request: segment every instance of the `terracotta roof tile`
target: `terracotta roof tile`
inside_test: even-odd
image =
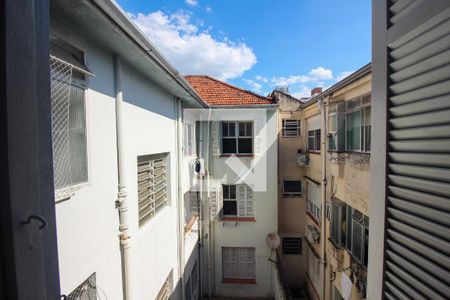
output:
[[[274,102],[271,98],[265,97],[243,89],[234,86],[222,81],[203,75],[189,75],[184,77],[202,99],[209,105],[215,106],[216,105],[256,105],[273,104]]]

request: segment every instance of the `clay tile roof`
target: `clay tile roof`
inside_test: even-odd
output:
[[[234,86],[222,81],[203,75],[189,75],[184,77],[202,99],[209,105],[215,106],[218,105],[255,105],[274,104],[272,98],[265,97],[243,89]]]

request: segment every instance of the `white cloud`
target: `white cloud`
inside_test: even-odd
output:
[[[220,41],[215,39],[209,32],[202,30],[192,22],[190,13],[180,11],[170,15],[160,11],[156,11],[148,14],[129,14],[129,15],[169,61],[183,74],[206,74],[224,80],[241,76],[244,72],[250,69],[257,61],[256,57],[252,49],[248,47],[245,43],[231,41],[225,38]]]
[[[206,12],[211,12],[212,10],[213,9],[209,6],[205,6],[207,7],[205,8]]]
[[[344,71],[346,72],[341,72],[336,78],[336,80],[337,82],[342,80],[347,77],[355,71]]]
[[[255,79],[258,81],[262,81],[260,82],[267,83],[269,81],[268,78],[264,77],[260,75],[257,75],[256,77],[255,75]]]
[[[304,85],[302,85],[301,84],[300,89],[298,92],[292,93],[292,97],[293,96],[298,99],[300,99],[304,97],[310,97],[311,95],[311,90],[308,86]]]
[[[306,75],[291,75],[287,77],[275,77],[271,78],[271,82],[277,86],[292,85],[298,83],[303,83],[313,82],[320,83],[324,80],[332,79],[332,72],[330,69],[326,69],[322,67],[317,68],[313,69]]]
[[[185,1],[186,3],[187,4],[191,6],[197,6],[198,4],[198,0],[187,0]]]
[[[257,93],[261,93],[262,91],[262,84],[261,84],[249,79],[244,79],[244,83],[245,82],[250,86],[251,86],[253,91]]]

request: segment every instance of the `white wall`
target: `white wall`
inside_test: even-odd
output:
[[[222,115],[224,120],[261,120],[266,119],[266,135],[262,135],[262,145],[267,145],[266,159],[266,191],[254,191],[254,205],[256,221],[252,222],[229,222],[216,221],[214,234],[215,244],[215,294],[220,296],[241,297],[265,297],[273,295],[272,286],[272,263],[268,261],[271,252],[266,244],[265,240],[268,233],[277,231],[277,146],[276,142],[277,128],[276,112],[263,110],[245,109]],[[222,256],[221,251],[222,247],[255,247],[256,275],[256,284],[238,284],[222,283]],[[215,157],[213,163],[213,179],[220,179],[222,184],[232,184],[238,177],[225,163],[226,157]],[[245,164],[250,165],[253,158],[240,158]],[[269,143],[275,141],[274,145]]]

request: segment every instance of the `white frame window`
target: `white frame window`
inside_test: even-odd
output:
[[[222,247],[222,278],[224,282],[237,280],[236,281],[242,280],[243,281],[255,281],[256,277],[255,271],[256,267],[255,260],[255,248],[251,247]]]
[[[341,247],[345,246],[346,240],[346,233],[345,229],[346,219],[346,204],[338,199],[332,199],[331,204],[330,232],[330,238],[337,247]]]
[[[160,210],[169,204],[169,153],[160,153],[141,156],[138,157],[137,172],[139,224],[140,226],[144,224],[155,215]]]
[[[290,197],[302,197],[303,195],[303,186],[302,181],[298,180],[284,180],[283,183],[283,197],[287,198]]]
[[[310,151],[320,151],[321,149],[320,145],[321,141],[320,142],[321,136],[321,129],[316,129],[314,130],[309,130],[308,133],[308,146],[307,150]]]
[[[307,212],[320,224],[321,216],[320,185],[318,185],[312,182],[308,181],[307,184]]]
[[[296,119],[283,119],[282,122],[282,136],[285,137],[298,137],[300,134],[300,120]]]
[[[369,227],[369,218],[354,208],[351,218],[351,242],[351,254],[354,259],[360,264],[367,267],[368,263],[368,249]]]
[[[223,185],[222,187],[223,199],[223,216],[225,217],[229,216],[236,217],[238,213],[237,194],[237,186],[235,185]]]
[[[300,237],[283,237],[282,240],[282,248],[283,254],[292,255],[301,255],[302,253],[302,238]]]
[[[171,271],[160,289],[157,296],[156,296],[155,300],[168,300],[171,298],[173,281],[173,272],[171,269]]]
[[[221,137],[222,145],[222,154],[228,155],[235,154],[246,155],[250,155],[254,154],[254,148],[253,141],[254,133],[254,121],[223,121],[221,125],[222,139]]]
[[[183,136],[184,142],[184,147],[183,152],[185,157],[191,157],[195,155],[195,125],[185,121],[184,126]]]

